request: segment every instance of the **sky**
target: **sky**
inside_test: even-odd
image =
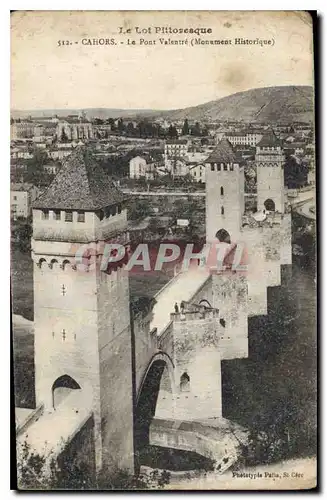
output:
[[[110,108],[137,109],[174,109],[197,105],[248,89],[278,85],[313,85],[312,31],[310,14],[301,12],[282,12],[174,11],[148,12],[112,11],[15,11],[11,17],[11,109],[20,110]],[[211,29],[213,33],[201,34],[154,34],[155,27],[170,27],[175,28],[200,28]],[[235,38],[270,40],[270,45],[234,45]],[[82,39],[114,39],[115,45],[83,45]],[[198,37],[202,40],[232,40],[232,44],[208,45],[191,45]],[[187,45],[160,45],[160,39],[187,40]],[[151,33],[137,34],[136,27],[145,30],[151,29]],[[69,45],[57,45],[60,40],[69,41]],[[130,28],[131,33],[120,33],[120,26],[125,31]],[[153,44],[139,43],[141,39]]]

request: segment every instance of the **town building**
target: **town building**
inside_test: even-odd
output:
[[[195,183],[196,182],[205,183],[206,174],[206,168],[204,163],[188,163],[189,171],[189,173]]]
[[[95,138],[94,129],[92,124],[86,117],[85,113],[78,115],[69,115],[65,118],[61,118],[56,127],[56,135],[58,140],[63,142],[67,141],[78,140],[87,140]]]
[[[31,121],[27,120],[17,122],[15,122],[11,124],[11,140],[28,139],[32,139],[34,135],[35,131],[35,123]]]
[[[11,159],[29,159],[33,158],[33,154],[29,147],[23,146],[12,146],[10,150],[10,155]]]
[[[173,160],[185,158],[183,157],[186,156],[189,146],[189,141],[185,139],[176,140],[178,139],[175,140],[167,140],[165,143],[164,156],[165,164],[166,168],[169,168],[168,163],[172,161]]]
[[[57,174],[61,168],[61,164],[59,163],[53,163],[55,162],[43,165],[43,170],[49,174],[53,175],[57,175]]]
[[[146,172],[147,164],[146,160],[143,157],[137,156],[133,158],[132,158],[129,163],[129,174],[130,178],[137,179],[144,177],[145,177]]]
[[[261,139],[263,135],[263,134],[257,131],[241,131],[243,132],[239,132],[227,133],[225,136],[228,141],[234,146],[239,145],[244,145],[251,146],[255,147],[257,144]]]
[[[32,184],[28,183],[12,183],[11,186],[11,196],[10,201],[11,217],[15,220],[20,217],[27,218],[31,213],[31,208],[32,204],[37,197],[39,192],[38,188]]]

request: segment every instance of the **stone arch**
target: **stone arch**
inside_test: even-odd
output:
[[[52,258],[49,264],[49,268],[52,269],[54,268],[55,269],[59,267],[59,264],[57,259],[53,258],[53,260]]]
[[[65,398],[70,394],[72,390],[81,390],[80,385],[69,375],[65,374],[65,375],[58,377],[55,381],[52,386],[52,396],[53,408],[56,409]]]
[[[135,412],[134,430],[136,457],[136,467],[138,468],[139,457],[149,444],[149,431],[151,422],[155,414],[161,381],[165,370],[168,370],[168,373],[172,391],[174,394],[174,378],[173,374],[174,366],[172,361],[169,355],[163,352],[158,352],[151,359],[142,377],[136,397]]]
[[[269,211],[275,211],[275,202],[271,199],[270,198],[265,200],[264,205],[265,209]]]
[[[40,258],[37,264],[37,265],[41,270],[43,266],[44,268],[46,264],[46,259],[44,258]]]
[[[136,403],[138,404],[141,393],[146,382],[146,380],[149,375],[151,368],[154,364],[159,364],[163,363],[167,367],[170,381],[173,392],[175,388],[174,375],[174,364],[171,358],[167,353],[161,351],[154,354],[149,363],[141,379],[137,393]]]
[[[229,235],[228,231],[222,228],[218,230],[215,236],[219,241],[220,242],[224,242],[230,244],[231,242],[230,233]]]
[[[68,268],[69,269],[73,268],[72,267],[72,265],[70,261],[71,260],[66,259],[64,261],[63,259],[62,265],[62,269],[65,270]]]
[[[199,301],[199,305],[204,305],[202,306],[208,307],[212,309],[212,305],[210,303],[207,299],[202,299]]]

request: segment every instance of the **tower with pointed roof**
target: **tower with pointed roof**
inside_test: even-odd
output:
[[[227,139],[222,139],[211,154],[206,161],[206,236],[208,243],[217,239],[217,232],[219,241],[236,241],[242,226],[242,217],[244,213],[244,169],[230,143]]]
[[[281,143],[272,130],[270,128],[263,136],[256,147],[256,153],[255,160],[257,172],[257,206],[258,210],[274,211],[284,213],[284,157]]]
[[[44,405],[44,412],[68,411],[74,413],[88,410],[94,421],[95,464],[97,468],[114,466],[133,471],[133,402],[131,356],[131,339],[129,309],[129,290],[128,277],[123,267],[103,266],[104,242],[127,243],[127,213],[125,198],[87,150],[79,147],[69,158],[48,189],[34,202],[33,216],[32,256],[34,264],[35,383],[37,405]]]

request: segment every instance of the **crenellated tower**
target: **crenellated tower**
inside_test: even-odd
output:
[[[280,142],[272,130],[268,130],[264,135],[256,147],[256,151],[255,160],[257,172],[257,208],[260,212],[264,210],[274,212],[284,213],[284,157],[282,148]]]
[[[127,243],[127,212],[124,195],[120,192],[87,150],[79,147],[69,158],[50,186],[34,203],[33,216],[32,256],[34,265],[35,383],[37,404],[43,404],[46,412],[55,412],[65,406],[78,412],[79,406],[88,406],[94,417],[94,438],[97,469],[113,465],[123,469],[133,470],[133,403],[131,357],[131,339],[129,305],[129,283],[123,265],[115,267],[113,263],[103,268],[104,242]]]
[[[227,139],[222,139],[206,161],[206,232],[207,242],[211,242],[217,239],[217,232],[222,231],[218,237],[219,241],[234,241],[238,238],[242,225],[242,217],[244,213],[244,169],[234,151],[231,145]]]

